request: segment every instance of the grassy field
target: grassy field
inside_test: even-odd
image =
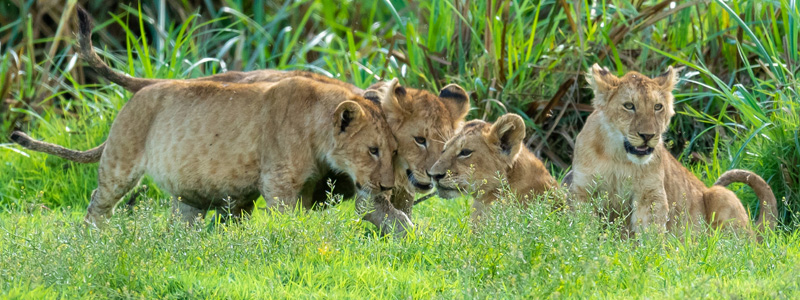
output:
[[[770,236],[763,244],[715,233],[621,241],[613,229],[606,230],[586,213],[562,214],[536,207],[523,210],[510,205],[496,207],[490,220],[477,231],[470,226],[466,200],[444,201],[434,199],[421,205],[415,217],[417,228],[405,239],[379,238],[373,228],[354,217],[352,201],[323,212],[291,214],[258,214],[242,224],[190,228],[169,224],[167,201],[145,201],[130,211],[119,211],[108,231],[85,230],[80,224],[81,210],[39,210],[4,215],[0,222],[0,279],[5,296],[24,298],[82,297],[194,299],[198,298],[329,297],[358,298],[538,298],[551,297],[720,299],[725,298],[796,298],[800,293],[800,236],[796,233]]]
[[[576,1],[330,1],[324,0],[276,1],[170,1],[126,5],[108,1],[80,2],[95,16],[97,51],[114,67],[139,77],[190,78],[226,71],[270,68],[312,70],[363,86],[397,76],[404,85],[436,91],[447,83],[458,83],[470,92],[473,109],[469,117],[491,120],[508,111],[522,114],[529,128],[528,145],[557,176],[569,168],[575,138],[590,110],[591,93],[582,74],[595,61],[620,73],[633,69],[654,76],[670,65],[683,68],[676,94],[678,112],[666,137],[670,151],[708,185],[730,168],[749,168],[768,180],[778,198],[782,224],[761,243],[716,233],[681,234],[622,241],[615,229],[584,214],[553,213],[541,207],[497,206],[493,218],[478,231],[469,225],[469,198],[452,201],[433,199],[415,209],[416,230],[405,239],[377,236],[372,225],[358,221],[351,201],[327,211],[281,215],[259,213],[244,223],[189,228],[169,223],[166,195],[147,179],[148,196],[131,210],[119,209],[108,231],[90,231],[79,225],[96,182],[96,164],[82,165],[20,149],[4,137],[18,128],[41,140],[86,150],[103,142],[116,113],[131,95],[97,78],[75,55],[73,13],[76,0],[53,4],[31,0],[0,6],[0,196],[0,296],[11,298],[242,298],[313,296],[405,298],[512,298],[517,297],[678,298],[798,298],[800,277],[800,128],[800,11],[793,1]],[[758,208],[750,188],[732,187],[751,210]]]

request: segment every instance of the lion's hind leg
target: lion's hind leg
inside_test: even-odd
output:
[[[123,196],[134,188],[139,182],[145,171],[144,165],[145,157],[144,153],[146,134],[139,132],[132,133],[117,122],[125,124],[131,119],[136,117],[124,113],[125,107],[113,125],[98,165],[98,186],[92,194],[92,198],[87,210],[85,221],[96,226],[102,226],[101,222],[105,222],[113,213],[113,209]]]
[[[90,203],[85,218],[85,222],[99,226],[113,215],[113,211],[116,204],[121,200],[123,196],[137,185],[143,174],[143,170],[133,162],[127,161],[120,161],[112,162],[103,157],[98,170],[98,187],[93,191]]]
[[[743,230],[749,232],[749,218],[743,206],[738,198],[732,191],[720,186],[713,186],[704,192],[703,197],[706,210],[706,220],[712,228],[716,229],[720,228],[726,230],[730,230],[739,231]]]

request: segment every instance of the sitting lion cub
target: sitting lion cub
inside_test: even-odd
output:
[[[497,199],[497,191],[502,187],[498,176],[506,179],[511,190],[518,195],[521,201],[526,201],[531,193],[540,194],[557,186],[556,182],[539,159],[524,146],[525,126],[522,118],[514,113],[502,116],[493,124],[478,120],[469,121],[450,139],[446,142],[443,153],[430,170],[430,176],[434,179],[439,197],[450,199],[458,197],[464,192],[476,191],[473,207],[472,220],[476,221],[487,212],[488,206]]]
[[[713,187],[708,188],[673,157],[663,145],[661,135],[667,130],[670,118],[674,115],[672,91],[676,82],[676,72],[670,67],[665,74],[652,79],[635,72],[630,72],[620,79],[596,64],[590,69],[591,77],[590,82],[595,94],[593,105],[595,110],[589,117],[584,127],[577,137],[571,191],[580,202],[587,202],[593,189],[596,194],[607,192],[609,196],[609,208],[612,219],[629,215],[628,223],[633,233],[640,233],[651,224],[661,231],[675,229],[687,220],[694,222],[704,220],[714,228],[732,226],[736,228],[746,228],[749,218],[743,206],[735,194],[723,187],[732,182],[745,182],[757,193],[762,204],[757,223],[760,228],[768,221],[770,227],[775,226],[777,211],[776,200],[770,188],[761,177],[749,171],[733,170],[724,173]]]
[[[397,144],[379,106],[375,103],[344,88],[296,76],[273,83],[244,84],[211,82],[171,81],[150,85],[137,92],[121,110],[112,124],[98,167],[98,187],[93,193],[85,220],[95,224],[111,215],[115,205],[145,174],[149,174],[158,186],[180,200],[174,207],[188,222],[214,208],[229,208],[234,215],[252,210],[254,201],[261,194],[269,206],[281,209],[295,206],[305,181],[331,166],[349,175],[363,195],[389,191],[395,186],[392,160]],[[378,97],[377,91],[364,92],[369,97]],[[11,140],[20,141],[22,136],[15,132]],[[399,223],[410,223],[406,218]]]

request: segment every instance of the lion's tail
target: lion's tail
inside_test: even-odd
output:
[[[756,224],[758,229],[765,229],[765,223],[773,230],[777,222],[778,211],[776,198],[770,186],[758,175],[748,170],[734,169],[722,174],[714,185],[725,187],[734,182],[744,183],[751,187],[755,192],[760,204],[759,215]]]
[[[79,151],[65,148],[61,146],[36,140],[22,132],[18,131],[15,131],[11,134],[10,139],[23,147],[34,151],[46,153],[64,158],[73,161],[81,163],[92,163],[100,161],[105,144],[105,142],[95,148],[85,151]]]
[[[78,38],[81,58],[86,61],[95,71],[108,80],[117,84],[129,91],[135,92],[149,85],[160,82],[160,80],[154,79],[146,79],[131,77],[123,73],[114,70],[107,65],[97,54],[94,50],[91,39],[93,25],[88,13],[83,8],[78,8],[79,34]]]

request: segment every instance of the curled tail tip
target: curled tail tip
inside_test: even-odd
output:
[[[26,140],[27,135],[20,131],[14,131],[10,136],[11,141],[20,145],[25,146],[27,139]]]
[[[88,13],[87,11],[80,7],[78,7],[77,11],[79,23],[80,33],[83,35],[89,35],[91,32],[92,27],[92,23]]]
[[[717,180],[714,185],[726,187],[727,186],[734,182],[745,182],[747,176],[752,175],[757,175],[754,173],[746,170],[738,169],[732,169],[723,173]]]
[[[746,183],[755,192],[760,204],[759,215],[757,218],[757,223],[760,228],[766,226],[773,229],[778,221],[778,215],[777,200],[771,187],[762,177],[752,171],[740,169],[732,169],[722,174],[715,184],[715,185],[724,187],[734,182]]]

